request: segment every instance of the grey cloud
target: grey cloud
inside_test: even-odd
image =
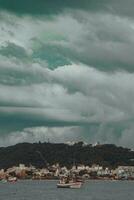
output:
[[[134,147],[133,144],[134,139],[134,135],[133,131],[134,129],[133,124],[131,125],[122,131],[121,137],[119,139],[119,144],[127,147],[128,146],[132,148]]]
[[[134,101],[134,79],[133,66],[134,62],[133,53],[134,40],[133,38],[134,28],[133,19],[123,18],[120,16],[103,13],[89,13],[78,10],[73,12],[65,10],[65,12],[52,18],[40,17],[18,16],[11,14],[4,13],[0,27],[0,85],[0,120],[1,134],[10,134],[5,143],[12,142],[17,133],[21,135],[15,142],[29,140],[33,133],[35,141],[40,130],[36,127],[43,126],[51,128],[57,127],[68,127],[70,132],[76,134],[76,138],[86,138],[86,140],[93,142],[98,139],[103,142],[112,142],[125,145],[132,145],[130,138],[133,139],[133,131],[134,109],[133,103]],[[12,34],[8,34],[10,26]],[[61,137],[63,133],[63,141],[65,137],[63,132],[61,132]],[[129,137],[127,141],[126,137],[128,133]],[[11,23],[12,19],[16,23]],[[70,128],[74,125],[74,129]],[[56,136],[56,129],[54,133]]]
[[[58,82],[60,82],[65,85],[64,86],[68,87],[68,90],[73,92],[73,94],[76,90],[78,92],[82,92],[85,96],[89,96],[91,101],[92,102],[96,105],[100,105],[100,101],[101,103],[101,108],[104,107],[108,112],[107,108],[109,108],[109,113],[112,113],[112,110],[110,108],[117,110],[117,116],[120,115],[119,119],[122,115],[129,113],[133,110],[133,103],[131,109],[129,103],[128,105],[128,101],[133,101],[133,88],[132,84],[133,80],[133,74],[127,74],[123,72],[111,73],[102,73],[91,68],[86,67],[79,65],[73,65],[69,67],[67,66],[63,68],[56,69],[55,72],[54,72]],[[129,99],[130,95],[131,93],[131,98]],[[103,116],[102,112],[100,116]],[[124,114],[122,112],[123,110]],[[88,105],[87,108],[88,110]]]
[[[17,45],[13,43],[7,42],[6,46],[2,46],[0,49],[0,54],[8,57],[16,57],[22,59],[27,59],[28,57],[28,55],[24,48]]]
[[[116,125],[101,123],[103,124],[92,124],[84,126],[70,126],[54,127],[50,126],[50,127],[46,126],[42,126],[26,128],[23,128],[20,130],[13,131],[8,134],[0,136],[0,146],[4,146],[13,145],[20,142],[33,142],[42,141],[59,142],[70,142],[85,141],[88,143],[93,144],[97,142],[98,141],[102,144],[113,143],[119,146],[122,145],[125,147],[133,148],[133,141],[134,137],[133,132],[133,126],[126,126],[126,125],[123,127],[118,124],[115,126]]]
[[[133,72],[134,59],[133,55],[134,45],[134,40],[133,36],[134,32],[134,27],[133,20],[116,16],[110,14],[98,13],[90,13],[79,11],[71,12],[65,12],[57,16],[53,19],[39,18],[36,19],[28,17],[18,17],[11,15],[15,19],[18,26],[14,25],[11,26],[14,36],[12,37],[8,34],[2,39],[4,46],[1,47],[1,54],[19,57],[21,59],[26,58],[28,63],[29,60],[35,62],[40,60],[47,63],[49,67],[53,69],[56,67],[71,63],[72,62],[81,62],[95,67],[104,71],[109,71],[124,70],[128,71]],[[5,47],[5,43],[10,40],[9,46]],[[4,19],[6,19],[8,15],[4,14]],[[6,27],[6,32],[8,33],[8,29]]]
[[[78,65],[73,65],[61,67],[53,71],[49,70],[48,76],[51,78],[51,82],[40,84],[35,84],[24,86],[5,86],[1,87],[0,92],[1,106],[1,117],[8,125],[8,120],[6,119],[11,119],[17,123],[23,124],[23,127],[35,126],[40,125],[40,126],[50,124],[50,126],[70,126],[75,125],[86,126],[92,124],[107,124],[111,123],[115,127],[116,124],[121,122],[123,123],[128,121],[132,122],[134,113],[133,102],[134,97],[133,95],[133,86],[134,78],[133,74],[119,72],[111,74],[98,71],[90,67],[80,64]],[[129,94],[132,94],[130,99]]]
[[[76,11],[76,12],[63,15],[63,18],[66,23],[62,21],[60,17],[58,19],[55,23],[57,24],[56,28],[53,23],[53,31],[57,31],[59,35],[63,35],[66,39],[61,42],[49,41],[40,41],[42,46],[33,51],[33,57],[36,56],[40,57],[40,59],[47,59],[50,64],[55,67],[64,63],[68,65],[70,61],[77,62],[81,62],[95,67],[104,71],[108,71],[124,70],[132,72],[134,63],[133,53],[134,47],[134,37],[133,39],[134,31],[134,27],[132,19],[123,18],[115,16],[109,14],[91,13]],[[61,63],[55,64],[60,60]],[[64,28],[64,34],[62,29]]]
[[[92,65],[97,68],[105,71],[112,70],[117,70],[124,69],[129,71],[133,71],[133,67],[134,61],[132,53],[134,48],[134,42],[133,35],[134,31],[133,26],[133,21],[128,19],[115,16],[107,14],[91,14],[83,12],[77,12],[77,16],[80,16],[81,19],[79,25],[84,28],[81,31],[81,35],[78,36],[77,40],[71,41],[70,45],[70,49],[68,51],[68,56],[73,60],[82,62],[88,65]]]
[[[47,63],[43,63],[39,61],[35,62],[30,62],[32,61],[28,60],[27,61],[22,59],[22,60],[16,57],[12,57],[0,56],[0,83],[4,85],[21,85],[19,86],[30,85],[35,83],[50,82],[51,82],[51,80],[48,75],[49,71],[49,70],[47,67]]]
[[[84,138],[81,134],[82,129],[78,126],[62,127],[57,127],[39,126],[41,127],[37,127],[25,128],[20,131],[9,132],[11,133],[5,136],[0,136],[0,146],[4,146],[13,145],[20,142],[33,142],[42,141],[42,142],[50,140],[48,141],[53,142],[68,142],[70,141],[75,142],[80,140],[84,140]]]

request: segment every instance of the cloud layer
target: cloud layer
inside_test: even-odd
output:
[[[11,6],[9,2],[0,1],[1,8],[0,17],[1,21],[0,26],[0,130],[1,146],[26,141],[34,142],[39,140],[44,141],[44,138],[49,138],[53,141],[82,140],[90,142],[94,142],[98,140],[105,143],[113,143],[130,147],[133,147],[133,134],[134,108],[133,104],[134,100],[134,58],[133,54],[134,46],[134,27],[133,14],[125,9],[125,1],[122,2],[121,7],[116,1],[102,1],[102,4],[96,1],[85,1],[85,4],[80,1],[76,4],[70,1],[62,3],[59,1],[60,6],[54,7],[50,12],[46,13],[43,6],[35,10],[36,0],[31,8],[27,4],[27,10],[24,3],[20,8],[16,0]],[[47,8],[50,8],[49,2],[46,1]],[[40,0],[40,6],[45,4]],[[131,0],[127,4],[131,6]]]

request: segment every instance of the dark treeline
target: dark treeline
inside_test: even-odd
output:
[[[61,166],[65,166],[70,167],[75,163],[76,165],[81,164],[89,165],[90,166],[93,164],[97,164],[101,165],[105,167],[109,167],[114,168],[120,165],[134,165],[134,152],[129,149],[121,147],[118,147],[112,144],[98,145],[94,147],[91,145],[85,145],[84,146],[82,142],[75,143],[75,144],[71,146],[66,144],[60,143],[61,144],[53,143],[44,143],[38,142],[40,143],[23,143],[8,147],[4,147],[0,148],[0,168],[5,168],[5,169],[10,167],[20,165],[18,164],[22,163],[28,166],[32,165],[39,168],[56,163],[60,163]]]

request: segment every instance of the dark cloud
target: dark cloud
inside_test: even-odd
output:
[[[99,7],[98,4],[101,6],[101,4],[100,3],[96,3],[95,2],[95,6],[93,0],[77,0],[77,3],[76,1],[68,0],[63,1],[61,0],[55,0],[57,1],[49,0],[27,0],[19,2],[16,0],[11,0],[13,1],[7,0],[0,0],[0,6],[3,10],[4,9],[15,12],[19,14],[53,14],[61,12],[63,9],[70,8],[89,8],[93,8],[97,6],[98,7]]]
[[[134,1],[132,0],[106,0],[76,0],[78,1],[72,0],[54,0],[56,1],[50,0],[25,0],[21,1],[15,0],[0,0],[0,8],[3,9],[20,14],[39,14],[37,15],[44,14],[56,14],[63,11],[65,9],[82,9],[87,11],[96,12],[105,12],[112,13],[116,15],[120,15],[131,16],[131,18],[134,14],[133,9],[134,5]]]
[[[1,8],[13,11],[14,12],[21,13],[40,14],[54,14],[59,12],[63,9],[69,8],[80,9],[97,9],[101,8],[105,6],[105,1],[101,2],[97,0],[98,1],[90,0],[77,0],[77,3],[76,1],[68,0],[63,0],[65,1],[59,0],[54,1],[52,0],[27,0],[19,2],[16,0],[12,0],[12,2],[9,0],[0,0],[0,4]]]
[[[9,42],[7,42],[6,45],[1,47],[0,50],[0,54],[8,57],[16,57],[22,59],[27,59],[28,57],[27,53],[24,48],[17,45],[13,43]]]

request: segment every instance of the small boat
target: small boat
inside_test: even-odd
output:
[[[76,189],[81,188],[82,184],[83,183],[79,181],[79,182],[75,180],[72,179],[62,178],[58,184],[57,185],[58,188],[67,188]]]
[[[59,188],[70,188],[71,184],[72,183],[58,183],[57,186]]]
[[[81,188],[82,184],[83,183],[78,182],[75,182],[71,183],[58,183],[57,186],[59,188],[66,188],[77,189]]]
[[[17,178],[15,177],[8,177],[7,181],[10,182],[16,182],[17,180]]]

